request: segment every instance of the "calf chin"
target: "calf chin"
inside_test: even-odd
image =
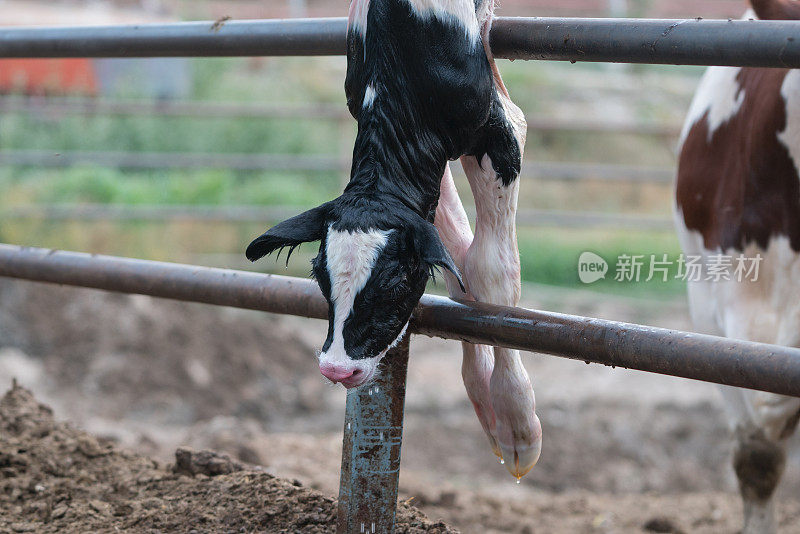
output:
[[[379,364],[385,355],[392,349],[397,346],[406,334],[408,324],[407,322],[400,333],[392,343],[378,355],[371,358],[355,359],[348,357],[342,344],[332,345],[327,351],[320,354],[319,359],[319,366],[321,374],[335,384],[340,383],[347,389],[358,387],[368,383],[377,376]]]

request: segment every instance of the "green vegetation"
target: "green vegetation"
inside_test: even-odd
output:
[[[339,155],[352,144],[354,124],[325,119],[201,118],[154,116],[87,116],[8,113],[0,117],[0,150],[97,151],[234,154]],[[177,205],[214,206],[237,205],[273,205],[311,207],[340,194],[343,180],[342,172],[307,172],[208,170],[122,170],[82,164],[62,170],[27,167],[0,167],[0,208],[40,204]],[[37,220],[5,220],[0,227],[0,239],[8,242],[244,268],[242,252],[248,240],[275,221],[246,223],[178,222],[57,222]],[[623,283],[614,281],[614,264],[620,254],[676,255],[680,252],[674,234],[586,229],[521,228],[520,245],[525,281],[643,297],[676,295],[684,290],[680,282]],[[215,59],[192,61],[194,76],[193,101],[314,104],[324,103],[344,105],[342,82],[345,63],[341,58],[243,60]],[[680,120],[687,96],[644,95],[642,102],[630,102],[630,97],[610,82],[609,71],[599,65],[503,63],[506,82],[518,103],[528,113],[555,117],[572,108],[615,118],[606,108],[632,108],[637,118]],[[564,183],[527,179],[522,185],[520,209],[622,212],[668,216],[670,203],[668,187],[604,182]],[[595,162],[671,166],[674,158],[671,144],[655,137],[578,132],[530,132],[526,155],[530,160]],[[588,249],[607,259],[612,269],[606,279],[585,287],[577,277],[577,257]],[[283,263],[264,262],[257,267],[304,276],[315,246],[305,245],[283,271]],[[675,76],[675,70],[642,68],[642,76]],[[602,85],[610,85],[613,95],[608,102],[600,100]],[[136,97],[133,85],[122,97]],[[467,188],[462,184],[465,202],[471,202]],[[677,81],[686,85],[685,75]]]
[[[607,293],[639,297],[676,295],[683,292],[685,284],[675,278],[677,267],[675,261],[681,252],[676,237],[670,233],[622,232],[612,232],[587,229],[581,230],[524,229],[520,231],[519,240],[523,276],[526,281],[549,285],[575,288],[579,287]],[[605,278],[586,286],[578,279],[578,258],[585,251],[594,252],[608,262],[609,270]],[[642,256],[641,277],[637,280],[615,280],[619,259],[623,255]],[[653,280],[647,282],[652,257],[661,262],[665,253],[671,263],[666,283],[658,271],[654,272]]]
[[[30,169],[10,171],[6,169],[0,172],[0,185],[3,191],[3,206],[43,203],[52,204],[86,203],[130,205],[273,205],[307,206],[328,200],[340,192],[340,177],[335,173],[258,172],[242,176],[231,170],[159,171],[125,172],[115,169],[92,166],[78,166],[65,169]]]

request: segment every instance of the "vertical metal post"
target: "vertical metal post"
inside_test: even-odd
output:
[[[337,528],[337,534],[355,534],[392,533],[394,528],[398,489],[407,367],[409,354],[409,338],[408,334],[402,342],[385,356],[379,377],[369,385],[348,391],[345,420]]]

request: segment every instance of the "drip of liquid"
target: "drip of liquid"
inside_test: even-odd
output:
[[[501,457],[499,458],[498,459],[499,463],[502,465],[506,464],[505,463],[504,459]]]
[[[521,478],[517,478],[516,481],[517,484],[521,484]]]

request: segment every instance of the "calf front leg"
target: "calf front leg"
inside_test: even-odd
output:
[[[463,156],[461,160],[474,196],[477,214],[475,237],[466,254],[464,274],[472,294],[478,301],[515,307],[519,301],[521,289],[520,266],[515,224],[519,182],[518,178],[526,134],[526,124],[520,109],[511,102],[492,60],[496,83],[495,99],[489,120],[476,146],[475,155]],[[536,464],[541,453],[542,439],[541,424],[535,412],[535,398],[529,377],[523,365],[518,351],[494,347],[494,367],[490,382],[490,396],[496,419],[496,436],[508,470],[519,480]]]
[[[462,343],[462,377],[467,393],[482,427],[490,442],[493,451],[498,457],[502,457],[496,436],[496,420],[490,396],[490,382],[494,363],[491,348],[487,346]],[[473,237],[468,218],[459,196],[448,163],[441,183],[440,198],[435,217],[435,222],[442,240],[460,271],[464,273],[466,253],[473,241]],[[464,275],[464,283],[469,293],[464,294],[453,274],[445,271],[444,276],[450,298],[469,300],[475,300],[469,291],[470,279]]]

